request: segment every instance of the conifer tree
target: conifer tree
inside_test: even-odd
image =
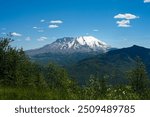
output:
[[[146,91],[148,87],[148,81],[149,83],[148,77],[145,66],[139,57],[136,58],[135,68],[130,71],[128,75],[129,82],[131,87],[134,92],[138,93],[141,97],[146,96]]]

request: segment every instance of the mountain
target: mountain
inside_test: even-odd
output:
[[[43,47],[38,49],[30,50],[26,51],[26,53],[31,59],[33,61],[39,62],[45,64],[49,62],[50,61],[57,63],[64,66],[64,65],[67,66],[71,64],[73,64],[83,59],[88,58],[101,53],[104,53],[110,50],[112,48],[106,44],[106,43],[99,40],[92,36],[81,36],[79,37],[74,38],[72,37],[66,37],[58,39],[54,42],[50,44],[46,45]]]
[[[119,49],[110,51],[106,53],[97,55],[90,58],[85,59],[80,61],[70,69],[70,74],[71,74],[76,78],[77,78],[80,83],[84,84],[90,76],[92,74],[101,77],[105,75],[109,75],[110,77],[110,82],[114,84],[119,83],[125,83],[126,79],[127,71],[131,70],[134,66],[135,64],[135,60],[137,56],[141,58],[143,62],[146,66],[149,76],[150,74],[150,49],[134,45],[134,46],[127,48]]]
[[[80,37],[75,37],[77,38],[70,37],[66,37],[58,39],[54,42],[50,44],[46,45],[43,47],[38,49],[30,50],[26,51],[29,56],[32,56],[45,53],[66,53],[64,54],[68,53],[70,54],[71,53],[84,53],[95,52],[99,52],[103,53],[108,51],[109,48],[110,50],[110,46],[109,46],[104,42],[103,42],[92,36],[82,36]]]

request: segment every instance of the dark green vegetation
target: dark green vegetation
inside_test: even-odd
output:
[[[69,67],[69,65],[72,65],[76,63],[81,60],[92,57],[93,56],[98,54],[96,53],[75,53],[69,54],[65,53],[67,54],[63,53],[41,53],[43,54],[38,54],[33,56],[29,56],[31,57],[30,59],[34,62],[41,62],[39,63],[44,65],[46,64],[50,61],[58,64],[62,66]]]
[[[91,75],[91,74],[97,76],[105,76],[106,74],[110,76],[109,81],[112,84],[123,84],[127,82],[126,73],[127,72],[135,67],[136,59],[137,56],[139,56],[144,64],[145,64],[148,72],[148,75],[150,75],[150,61],[149,63],[150,57],[150,49],[134,45],[134,46],[128,48],[118,49],[113,49],[110,51],[106,53],[101,54],[97,52],[98,53],[92,52],[94,53],[88,52],[90,53],[74,53],[70,54],[66,53],[45,53],[39,54],[32,56],[31,54],[30,58],[32,61],[40,63],[45,65],[50,61],[54,62],[62,66],[66,69],[67,69],[68,73],[73,77],[80,83],[78,84],[80,84],[84,85]]]
[[[110,74],[115,67],[110,67],[110,73],[105,72],[99,71],[98,70],[94,73],[91,72],[86,80],[86,83],[82,86],[77,83],[79,81],[74,81],[75,77],[70,76],[65,69],[55,64],[49,62],[48,64],[44,65],[38,64],[30,61],[30,60],[25,54],[23,50],[21,49],[12,48],[9,44],[12,40],[7,38],[1,38],[0,41],[0,99],[150,99],[150,85],[148,77],[145,66],[138,57],[134,62],[134,65],[131,64],[130,61],[126,61],[129,58],[121,54],[120,56],[124,57],[122,61],[126,59],[124,64],[131,65],[131,69],[129,69],[122,74],[127,82],[123,84],[119,83],[114,85],[109,81],[115,81],[115,76],[119,78],[116,71],[112,73],[114,74]],[[85,69],[87,69],[86,73],[89,74],[88,67],[93,69],[100,64],[98,60],[94,58],[92,59],[88,59],[84,61],[79,61],[80,65],[83,64],[90,65]],[[118,69],[124,69],[124,67],[121,67],[122,62],[116,61],[118,65]],[[91,62],[86,63],[86,61],[93,61],[95,59],[97,64],[90,63]],[[108,64],[112,63],[108,56]],[[106,66],[101,66],[105,69]],[[115,60],[118,58],[112,58]],[[78,72],[82,74],[82,71]],[[80,67],[77,68],[82,68],[82,66]]]
[[[124,84],[126,81],[126,75],[129,70],[134,68],[136,64],[136,60],[137,56],[141,58],[142,62],[145,64],[149,77],[150,75],[150,49],[134,45],[134,46],[127,48],[119,49],[107,52],[107,53],[97,55],[90,58],[85,59],[80,61],[76,64],[74,65],[70,71],[76,78],[81,79],[83,81],[79,80],[81,83],[85,81],[91,74],[103,76],[107,74],[108,75],[110,76],[109,82],[110,82],[113,84]]]

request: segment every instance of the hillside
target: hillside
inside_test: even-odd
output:
[[[125,83],[123,82],[127,80],[125,78],[126,76],[128,71],[133,68],[135,64],[135,60],[137,56],[141,58],[144,64],[145,64],[149,74],[150,74],[150,61],[149,63],[150,57],[150,49],[134,45],[134,46],[127,48],[120,49],[116,50],[113,50],[103,54],[100,54],[96,56],[79,61],[70,71],[71,75],[72,73],[74,77],[78,78],[78,79],[81,83],[85,83],[85,81],[89,78],[91,74],[99,76],[107,75],[111,78],[111,82],[114,83]]]

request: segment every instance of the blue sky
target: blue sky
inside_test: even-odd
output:
[[[11,45],[18,47],[23,47],[25,50],[30,49],[37,48],[54,41],[58,38],[70,36],[68,37],[75,37],[79,36],[90,35],[95,37],[101,40],[114,47],[122,48],[123,47],[128,47],[134,45],[134,44],[150,48],[150,0],[0,0],[0,36],[3,37],[7,33],[11,32],[15,41]]]

